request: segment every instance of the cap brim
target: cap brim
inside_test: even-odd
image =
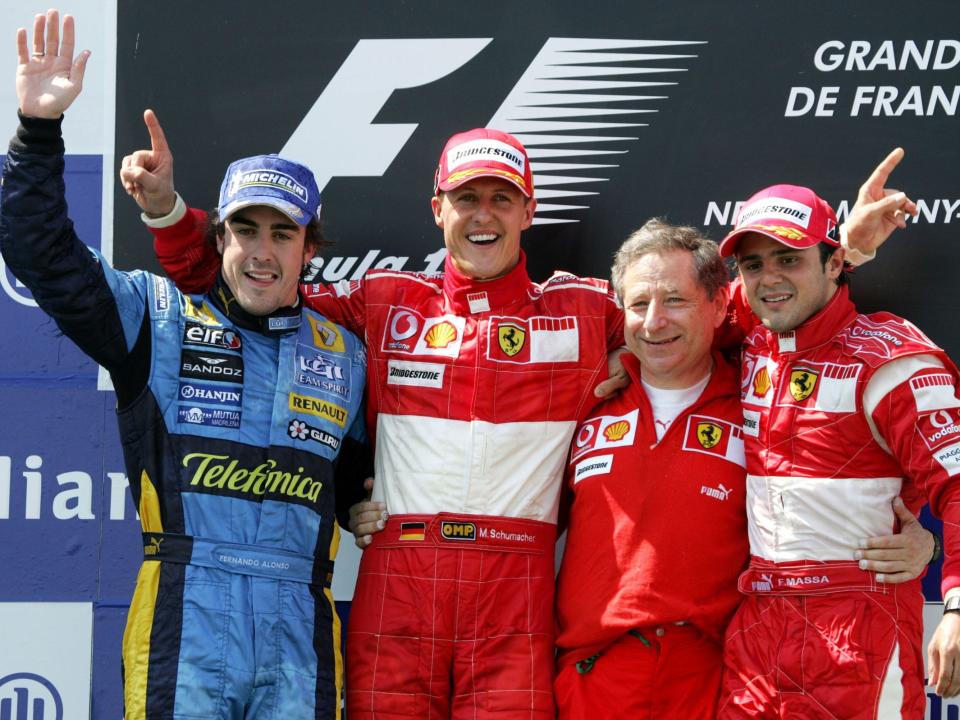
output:
[[[761,227],[753,226],[745,226],[728,234],[719,244],[719,254],[723,257],[734,257],[740,239],[747,234],[757,234],[765,236],[781,244],[794,249],[804,249],[815,246],[821,242],[828,242],[803,233],[800,238],[792,240]]]
[[[288,203],[274,196],[249,196],[233,202],[218,210],[219,220],[224,223],[231,215],[244,208],[255,206],[265,206],[278,210],[299,226],[303,227],[309,224],[313,217],[304,213],[302,209],[292,203]]]
[[[474,179],[487,177],[504,180],[514,185],[527,197],[531,197],[531,191],[526,186],[522,178],[515,173],[494,168],[474,168],[452,173],[446,180],[438,185],[438,190],[446,192],[454,189]]]

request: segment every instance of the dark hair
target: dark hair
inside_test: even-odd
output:
[[[306,248],[312,248],[312,255],[318,254],[322,248],[330,247],[333,243],[325,238],[319,218],[315,216],[305,228],[306,232],[304,243]],[[216,250],[218,237],[223,237],[225,233],[224,223],[220,221],[218,209],[208,211],[207,225],[204,231],[204,241]]]
[[[821,241],[817,246],[818,248],[821,265],[825,267],[830,258],[831,258],[839,247]],[[847,270],[848,266],[845,261],[843,267],[835,281],[838,286],[846,285],[850,283],[850,272]]]
[[[630,235],[617,251],[611,271],[611,283],[618,297],[623,300],[623,276],[632,264],[647,254],[654,253],[660,254],[677,250],[688,252],[692,255],[696,280],[711,301],[717,293],[729,285],[729,269],[719,254],[716,244],[708,239],[693,227],[672,225],[660,218],[652,218]]]

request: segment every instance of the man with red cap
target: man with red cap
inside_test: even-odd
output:
[[[607,353],[622,345],[623,318],[605,282],[561,274],[539,285],[528,278],[519,235],[532,224],[536,203],[529,157],[517,138],[496,130],[478,129],[452,136],[440,157],[431,206],[448,251],[442,277],[379,269],[330,289],[320,285],[303,286],[306,304],[367,338],[369,358],[367,411],[376,449],[374,499],[385,503],[391,515],[363,555],[347,633],[347,710],[351,720],[378,717],[553,719],[554,644],[553,594],[556,524],[562,476],[573,430],[594,402],[593,388],[607,373]],[[156,166],[131,156],[124,164],[123,182],[146,210],[153,210],[160,260],[174,277],[192,276],[194,289],[210,284],[211,256],[192,262],[200,243],[197,211],[189,211],[174,192],[171,176],[156,193]],[[160,137],[156,119],[147,115],[152,136]]]
[[[828,204],[807,188],[779,184],[757,193],[742,207],[735,229],[720,244],[721,255],[735,257],[747,302],[762,323],[746,338],[742,359],[743,430],[747,472],[747,511],[751,561],[738,583],[746,597],[727,630],[721,718],[762,717],[923,718],[925,705],[922,651],[922,598],[918,580],[894,586],[880,582],[856,560],[863,538],[884,534],[898,526],[893,504],[899,495],[914,514],[925,501],[944,520],[946,553],[943,574],[946,613],[929,647],[931,683],[946,697],[960,689],[960,565],[960,486],[952,480],[960,471],[960,400],[957,393],[958,370],[945,353],[911,323],[889,313],[859,314],[850,299],[836,216]]]
[[[553,618],[553,545],[561,476],[573,430],[592,402],[590,389],[605,372],[607,352],[621,343],[623,319],[604,283],[560,274],[541,286],[528,280],[519,243],[520,232],[531,224],[536,204],[529,161],[523,146],[510,135],[488,128],[453,135],[440,157],[431,206],[449,252],[442,277],[383,270],[329,290],[319,285],[304,286],[307,303],[366,336],[370,355],[368,410],[376,441],[376,500],[383,501],[391,516],[375,514],[381,533],[357,541],[370,546],[363,559],[348,628],[347,706],[351,719],[403,715],[444,718],[552,718]],[[162,217],[153,220],[161,262],[183,288],[202,289],[209,283],[210,254],[204,255],[193,215],[174,192],[169,152],[141,151],[125,159],[122,180],[142,208]],[[151,113],[145,116],[153,137],[163,136]]]

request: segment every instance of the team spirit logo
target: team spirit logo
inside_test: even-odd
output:
[[[526,337],[526,332],[524,328],[517,324],[512,322],[504,322],[498,327],[497,332],[498,342],[501,349],[508,357],[512,357],[518,354],[523,348]]]
[[[816,386],[818,378],[818,374],[808,369],[795,369],[791,373],[789,389],[792,396],[797,402],[801,402],[809,397],[813,392]]]
[[[709,422],[701,422],[697,424],[696,437],[701,446],[705,449],[710,449],[716,446],[721,440],[723,436],[723,429],[715,423]]]

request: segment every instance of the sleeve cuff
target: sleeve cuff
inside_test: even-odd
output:
[[[150,217],[145,213],[141,213],[141,221],[148,227],[156,229],[160,229],[170,227],[179,222],[187,214],[187,207],[180,195],[176,192],[176,199],[175,204],[171,212],[164,216],[158,217]]]
[[[869,254],[861,252],[860,250],[850,247],[848,241],[846,224],[843,224],[840,229],[840,238],[841,246],[845,252],[844,259],[854,266],[860,266],[875,259],[876,255],[876,249]]]
[[[64,145],[61,131],[63,115],[55,119],[41,118],[23,115],[18,109],[19,125],[15,135],[10,144],[11,149],[18,152],[30,152],[51,155],[64,153]]]

